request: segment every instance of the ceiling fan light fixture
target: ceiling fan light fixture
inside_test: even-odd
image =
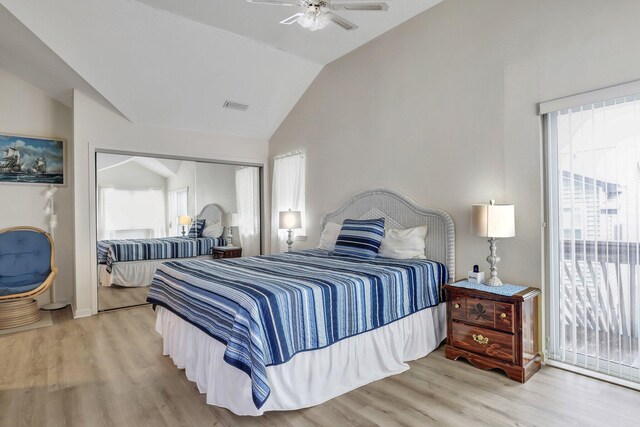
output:
[[[331,22],[331,18],[329,14],[323,11],[321,7],[312,6],[308,8],[308,9],[301,18],[297,20],[298,24],[307,29],[311,31],[316,31],[325,28]]]

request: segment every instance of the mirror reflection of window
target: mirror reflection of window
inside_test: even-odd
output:
[[[133,239],[165,237],[166,233],[164,209],[164,191],[157,189],[133,189],[101,188],[99,197],[102,201],[101,205],[105,208],[101,210],[103,217],[100,221],[103,225],[103,239]]]
[[[168,191],[168,206],[167,227],[169,236],[178,236],[182,235],[182,225],[179,224],[179,220],[180,216],[188,216],[188,188],[177,189],[179,190]]]

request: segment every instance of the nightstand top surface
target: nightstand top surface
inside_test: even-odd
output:
[[[490,286],[469,281],[470,280],[463,280],[447,285],[451,286],[481,291],[498,295],[507,296],[512,296],[517,294],[528,289],[528,287],[524,286],[505,284],[501,286]]]
[[[222,250],[220,251],[236,250],[241,249],[241,247],[237,246],[215,246],[217,247],[213,247],[212,250]]]

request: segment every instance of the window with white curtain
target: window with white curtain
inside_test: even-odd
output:
[[[238,227],[240,240],[244,256],[252,256],[260,254],[260,207],[259,168],[255,167],[243,167],[237,169],[235,178],[236,188],[236,196],[237,212],[239,216],[239,223]]]
[[[306,236],[305,221],[305,157],[304,153],[296,152],[274,158],[273,173],[272,198],[272,252],[283,252],[286,248],[287,233],[286,230],[279,230],[279,211],[294,210],[301,211],[302,223],[302,228],[294,231],[294,237],[299,239]]]
[[[100,224],[99,239],[135,238],[166,237],[165,206],[164,190],[154,189],[131,189],[109,188],[99,188],[99,212],[98,224]]]
[[[548,178],[550,238],[550,329],[549,356],[553,360],[587,370],[640,383],[640,115],[640,94],[550,111],[546,115],[548,150]],[[586,100],[582,95],[577,100]]]
[[[179,189],[168,192],[167,215],[167,223],[168,235],[173,236],[181,236],[182,229],[178,222],[179,216],[188,215],[188,187]]]

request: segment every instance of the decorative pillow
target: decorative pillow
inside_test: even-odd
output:
[[[418,227],[406,229],[391,229],[387,230],[379,248],[378,256],[387,258],[400,259],[425,259],[425,240],[427,233],[427,225]]]
[[[214,223],[205,227],[202,232],[202,237],[214,238],[218,238],[222,236],[224,229],[220,222],[218,223]]]
[[[341,230],[341,225],[333,222],[328,222],[325,226],[323,231],[321,235],[319,244],[317,248],[331,252],[335,249],[336,242]]]
[[[382,240],[384,235],[384,218],[369,220],[354,220],[348,219],[343,222],[333,253],[334,255],[348,256],[357,258],[370,259],[376,258]]]
[[[188,234],[189,239],[190,238],[197,238],[201,237],[204,229],[206,219],[201,219],[203,220],[197,219],[196,222],[192,224]]]

